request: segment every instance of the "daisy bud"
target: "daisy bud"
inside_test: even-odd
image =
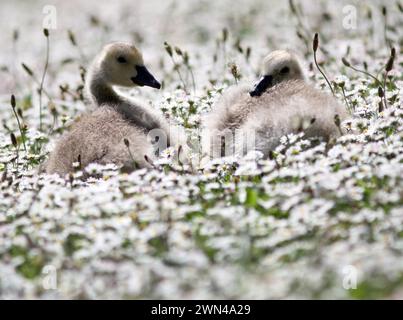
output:
[[[319,44],[319,42],[318,33],[315,33],[313,41],[313,51],[316,52],[318,48]]]
[[[166,42],[164,42],[164,46],[166,51],[169,55],[170,56],[172,57],[173,53],[172,47]]]
[[[11,141],[14,147],[17,147],[17,140],[15,135],[13,134],[15,133],[11,133],[10,136]]]
[[[342,59],[343,64],[347,67],[350,67],[351,65],[348,60],[344,57]]]
[[[16,102],[14,94],[12,94],[11,97],[11,102],[10,100],[12,108],[15,109],[16,105]]]

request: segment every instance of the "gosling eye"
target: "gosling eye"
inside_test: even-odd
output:
[[[290,70],[288,66],[284,66],[286,67],[283,67],[280,71],[281,74],[285,74],[289,73]]]
[[[118,64],[119,63],[124,64],[122,63],[127,63],[127,61],[125,57],[121,56],[117,57]]]

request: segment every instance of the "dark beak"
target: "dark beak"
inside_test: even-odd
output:
[[[251,97],[260,96],[265,90],[271,86],[273,81],[273,77],[270,75],[266,75],[261,78],[259,82],[255,85],[254,89],[250,92],[249,93]]]
[[[161,85],[146,68],[147,67],[141,66],[135,66],[137,73],[136,77],[131,78],[132,82],[140,86],[148,86],[153,88],[160,89]]]

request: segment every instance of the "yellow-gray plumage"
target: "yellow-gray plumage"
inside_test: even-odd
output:
[[[269,54],[263,61],[263,77],[254,89],[246,85],[235,86],[228,89],[213,107],[210,113],[204,118],[203,124],[202,146],[204,154],[209,156],[209,158],[244,153],[253,149],[260,151],[266,156],[279,144],[280,138],[284,135],[296,132],[306,125],[305,134],[309,137],[318,136],[328,140],[341,134],[340,129],[335,123],[335,115],[338,115],[342,122],[348,115],[344,107],[337,102],[335,98],[316,89],[306,82],[298,60],[293,53],[279,49]],[[247,145],[246,140],[252,138],[253,142]],[[230,137],[228,139],[220,138],[220,136]]]
[[[152,160],[155,156],[155,151],[151,141],[147,138],[147,134],[154,129],[162,130],[166,134],[169,144],[173,145],[169,131],[169,126],[165,119],[155,110],[145,103],[122,97],[114,90],[113,86],[131,87],[136,86],[148,86],[160,89],[160,85],[144,66],[142,55],[134,46],[126,43],[116,42],[105,46],[89,68],[86,81],[86,90],[96,109],[92,112],[83,115],[72,126],[71,130],[62,137],[51,154],[46,166],[46,172],[64,175],[74,170],[73,163],[80,159],[82,170],[90,163],[108,164],[113,163],[129,171],[139,167],[147,167],[151,165],[145,160],[145,156]],[[129,140],[130,153],[127,145]]]

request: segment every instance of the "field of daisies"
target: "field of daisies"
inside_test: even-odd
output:
[[[14,1],[1,1],[0,24],[3,38],[0,65],[0,299],[228,299],[324,299],[403,298],[403,17],[403,6],[401,1],[266,1],[262,0],[184,1]],[[242,158],[222,158],[211,161],[202,169],[172,162],[174,150],[165,150],[154,169],[142,169],[129,174],[122,173],[114,166],[89,165],[85,170],[98,176],[84,181],[80,170],[65,178],[38,173],[55,143],[76,117],[89,109],[83,88],[86,69],[90,61],[105,43],[115,40],[131,41],[142,50],[147,65],[164,87],[160,91],[144,88],[131,90],[125,93],[143,99],[185,128],[192,146],[198,146],[201,118],[227,87],[245,82],[252,84],[258,79],[261,59],[272,50],[286,48],[294,50],[302,57],[308,80],[321,90],[331,93],[326,81],[314,64],[311,38],[317,31],[319,35],[318,64],[328,78],[337,98],[351,112],[351,119],[341,124],[348,133],[330,144],[306,139],[303,133],[283,137],[281,145],[265,160],[255,151]]]

